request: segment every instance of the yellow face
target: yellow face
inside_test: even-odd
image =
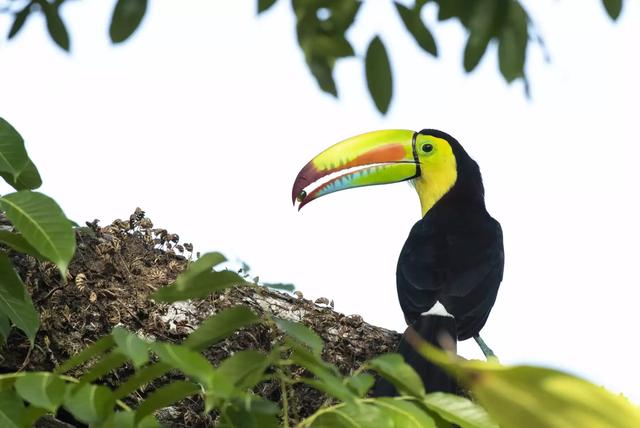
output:
[[[413,181],[420,199],[423,216],[432,208],[434,204],[452,188],[457,179],[457,170],[456,159],[450,144],[444,139],[429,135],[418,134],[416,138],[416,150],[420,164],[420,176],[416,177]]]

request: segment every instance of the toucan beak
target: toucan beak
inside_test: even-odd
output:
[[[416,132],[408,130],[383,130],[368,133],[349,138],[330,147],[315,157],[303,167],[297,176],[293,186],[292,195],[293,203],[300,202],[299,209],[313,200],[325,195],[338,191],[357,187],[398,182],[411,179],[420,175],[420,165],[415,146]]]

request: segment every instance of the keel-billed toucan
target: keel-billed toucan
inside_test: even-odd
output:
[[[438,346],[444,332],[457,341],[475,337],[486,355],[490,351],[478,336],[495,301],[503,273],[504,258],[501,225],[490,216],[485,207],[483,183],[478,165],[465,151],[456,139],[441,131],[426,129],[419,132],[404,130],[386,130],[367,133],[347,139],[325,150],[304,166],[295,180],[292,195],[294,203],[298,200],[300,208],[313,200],[336,191],[357,187],[411,180],[418,194],[422,210],[422,217],[412,228],[399,257],[396,274],[398,297],[407,322],[429,342]],[[419,356],[403,338],[399,346],[399,351],[421,376],[427,390],[455,392],[455,382],[437,368]],[[393,394],[393,387],[383,382],[377,385],[375,393],[379,395]]]

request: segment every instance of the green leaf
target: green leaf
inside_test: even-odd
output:
[[[204,321],[197,329],[186,338],[184,345],[195,350],[203,350],[228,336],[239,329],[255,323],[261,320],[251,310],[244,306],[236,306],[226,309]]]
[[[68,52],[70,49],[70,42],[68,33],[65,25],[59,13],[59,8],[62,3],[60,2],[51,3],[48,1],[40,1],[39,3],[45,16],[48,31],[53,41],[61,48]]]
[[[253,350],[243,350],[236,353],[222,361],[219,366],[217,371],[219,375],[233,384],[238,388],[244,390],[253,388],[261,379],[265,371],[270,364],[269,358],[263,353]]]
[[[412,402],[406,400],[395,398],[379,397],[372,403],[384,413],[391,417],[396,427],[409,428],[437,428],[436,423],[430,415]]]
[[[392,74],[390,65],[386,50],[382,41],[378,35],[372,39],[367,49],[365,60],[365,68],[368,88],[371,95],[378,110],[383,114],[387,112],[390,104],[393,89],[392,80]]]
[[[306,61],[312,74],[315,78],[321,90],[334,96],[337,97],[337,90],[333,76],[333,60],[331,61],[325,58],[313,58]]]
[[[346,385],[360,397],[364,397],[375,383],[375,377],[367,373],[359,373],[348,378],[347,377]]]
[[[14,180],[26,166],[28,162],[28,156],[21,135],[4,119],[0,117],[0,173],[8,173]]]
[[[458,18],[465,17],[468,13],[469,9],[468,0],[443,0],[438,2],[438,20],[443,21],[451,18],[458,17]],[[459,19],[464,23],[467,19]]]
[[[0,391],[9,390],[7,389],[12,389],[14,385],[16,380],[20,377],[24,376],[25,372],[13,372],[15,373],[0,374]]]
[[[6,253],[0,251],[0,313],[9,318],[15,326],[24,332],[33,346],[36,334],[39,327],[39,317],[28,292],[24,284],[15,271]]]
[[[603,4],[608,14],[614,21],[617,20],[621,12],[623,4],[623,0],[603,0]]]
[[[79,390],[84,384],[92,382],[100,378],[126,363],[127,358],[126,356],[114,350],[112,351],[96,363],[84,374],[80,378],[80,383],[74,387]]]
[[[112,43],[121,43],[128,39],[136,30],[140,24],[146,12],[147,6],[147,0],[118,0],[113,12],[109,32]]]
[[[98,385],[86,384],[77,389],[72,385],[68,385],[67,392],[64,401],[64,406],[76,419],[87,424],[97,424],[106,419],[112,409],[114,401],[112,391],[107,387]]]
[[[7,37],[8,40],[10,40],[16,36],[18,32],[22,29],[31,11],[32,4],[28,2],[27,6],[26,6],[14,15],[14,20]]]
[[[498,53],[500,70],[505,79],[510,83],[517,78],[524,76],[524,67],[526,56],[526,51],[528,42],[527,23],[527,18],[526,13],[517,2],[513,2],[510,7],[507,22],[502,31],[499,38],[499,46]]]
[[[42,180],[36,167],[32,160],[28,158],[27,164],[19,174],[17,178],[14,178],[10,173],[4,172],[0,172],[0,176],[10,185],[17,190],[33,190],[39,188],[42,184]]]
[[[341,406],[335,406],[318,417],[313,422],[310,426],[312,428],[338,428],[342,427],[349,428],[368,428],[372,427],[381,428],[395,428],[393,419],[386,413],[381,411],[378,407],[368,404],[348,404]]]
[[[200,392],[200,387],[196,384],[183,381],[175,381],[157,389],[148,396],[146,398],[139,406],[135,418],[136,423],[148,415],[157,410],[168,406],[182,399]]]
[[[370,360],[367,364],[395,386],[400,392],[416,397],[423,397],[425,394],[424,386],[420,377],[411,366],[406,363],[401,355],[389,353],[380,356]]]
[[[259,14],[263,12],[264,12],[270,8],[275,4],[276,0],[258,0],[257,7],[258,8],[257,13]]]
[[[197,260],[196,260],[188,265],[188,268],[177,277],[175,283],[177,286],[182,288],[187,286],[191,280],[205,272],[211,272],[212,268],[228,260],[220,252],[210,252],[200,256]]]
[[[166,343],[157,342],[151,345],[153,352],[159,356],[160,360],[183,372],[186,375],[211,388],[214,375],[214,369],[210,362],[199,353],[185,346],[177,345]]]
[[[423,400],[423,403],[431,410],[438,414],[444,419],[457,425],[463,428],[498,428],[498,426],[491,418],[483,408],[466,398],[451,394],[437,392],[428,394]]]
[[[129,410],[126,411],[122,411],[111,413],[107,419],[98,428],[160,428],[161,426],[156,419],[154,415],[149,415],[142,420],[137,425],[135,421],[135,411]]]
[[[274,318],[276,325],[287,334],[298,341],[308,346],[315,354],[319,355],[322,351],[324,343],[318,334],[309,328],[301,324],[278,318]]]
[[[11,324],[9,319],[4,313],[0,312],[0,345],[4,344],[8,338],[11,328]]]
[[[203,272],[187,281],[183,281],[181,286],[176,282],[175,284],[161,288],[154,292],[151,297],[158,302],[172,303],[173,302],[205,297],[211,294],[236,285],[246,284],[246,281],[236,273],[231,271],[223,271],[219,272]]]
[[[490,41],[494,34],[494,29],[496,22],[496,18],[498,7],[498,0],[478,0],[475,4],[470,15],[468,26],[469,34],[464,52],[463,65],[466,72],[472,71],[479,63],[485,52]]]
[[[268,288],[277,290],[281,290],[285,291],[292,292],[295,290],[295,286],[293,284],[283,283],[263,283],[262,285]]]
[[[65,373],[83,363],[96,356],[105,352],[115,345],[112,335],[108,335],[101,338],[86,348],[67,360],[61,365],[54,369],[54,373]]]
[[[280,427],[277,416],[280,412],[279,407],[274,403],[256,396],[248,396],[251,398],[240,402],[235,402],[234,405],[225,408],[222,413],[220,428],[276,428]]]
[[[66,277],[66,271],[75,251],[76,244],[74,231],[71,224],[55,201],[47,196],[38,192],[26,191],[19,191],[0,197],[0,205],[13,225],[32,246],[42,255],[56,264],[64,277]]]
[[[30,372],[17,379],[15,383],[15,389],[21,397],[32,405],[46,409],[51,412],[55,412],[62,403],[65,395],[65,382],[56,375],[48,372]]]
[[[156,363],[144,367],[129,378],[116,389],[113,394],[115,399],[122,399],[153,380],[163,375],[171,369],[170,365],[163,363]]]
[[[23,253],[28,254],[34,257],[42,260],[46,259],[32,246],[19,234],[5,230],[0,230],[0,242],[7,245],[16,251]]]
[[[19,428],[23,427],[23,420],[25,413],[25,407],[23,402],[14,390],[5,390],[0,392],[0,425],[4,428]]]
[[[148,358],[149,344],[137,335],[129,332],[125,329],[117,325],[112,331],[112,335],[116,344],[117,344],[119,351],[132,361],[135,368],[139,368],[148,362]]]
[[[310,37],[305,38],[301,45],[307,56],[311,58],[315,57],[334,58],[354,56],[354,51],[352,46],[342,35],[334,36],[330,36],[323,34],[317,34]]]
[[[438,55],[437,47],[434,37],[421,19],[420,10],[419,8],[415,8],[411,9],[398,2],[395,2],[395,6],[406,28],[411,34],[422,49],[434,56]]]

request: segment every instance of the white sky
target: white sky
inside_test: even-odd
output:
[[[362,132],[388,128],[438,128],[455,135],[479,163],[484,175],[488,209],[503,224],[507,263],[501,291],[483,335],[504,362],[541,364],[570,370],[640,402],[638,330],[640,211],[637,199],[640,175],[637,131],[640,65],[636,46],[640,36],[640,3],[626,0],[621,19],[614,25],[605,14],[600,1],[526,1],[547,43],[553,62],[546,64],[538,47],[529,50],[528,72],[532,83],[532,101],[525,100],[520,82],[508,87],[499,75],[494,47],[473,75],[464,75],[461,63],[464,33],[457,23],[432,25],[442,55],[437,61],[423,54],[404,30],[389,1],[365,2],[349,38],[361,56],[374,33],[380,32],[390,52],[395,78],[395,95],[388,117],[378,115],[367,95],[361,59],[341,60],[336,71],[340,100],[320,93],[308,71],[295,41],[293,15],[288,1],[280,0],[273,10],[256,19],[254,1],[154,1],[139,31],[126,45],[111,47],[106,32],[113,2],[71,2],[62,9],[73,37],[70,56],[53,46],[40,17],[32,17],[16,40],[0,45],[0,113],[21,132],[45,182],[41,190],[57,199],[69,217],[80,223],[98,217],[105,224],[142,206],[155,223],[193,243],[198,251],[220,250],[233,259],[245,260],[263,281],[292,282],[308,297],[334,298],[338,311],[360,314],[371,323],[402,331],[405,324],[396,298],[395,265],[401,246],[421,211],[415,193],[406,183],[337,193],[314,202],[299,213],[291,206],[290,191],[297,172],[312,156],[337,141]],[[480,354],[472,340],[460,346],[462,355],[477,358]],[[3,35],[10,28],[7,16],[0,16]],[[429,8],[426,22],[435,23],[435,9]]]

